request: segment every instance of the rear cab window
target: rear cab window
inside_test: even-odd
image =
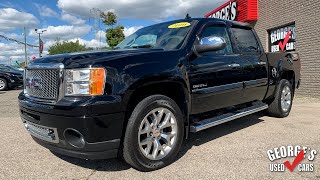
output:
[[[259,44],[252,30],[253,29],[248,28],[232,27],[231,30],[233,34],[235,41],[236,45],[238,48],[241,54],[255,54],[259,52]]]

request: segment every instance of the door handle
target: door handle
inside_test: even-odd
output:
[[[234,63],[233,64],[229,64],[228,67],[234,67],[232,68],[239,67],[240,67],[240,64]]]

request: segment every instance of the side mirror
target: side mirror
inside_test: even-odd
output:
[[[198,53],[202,53],[212,51],[216,51],[224,49],[226,47],[226,43],[224,38],[220,37],[212,36],[208,36],[210,37],[205,37],[200,40],[200,44],[199,45],[195,45],[194,47],[197,52]]]

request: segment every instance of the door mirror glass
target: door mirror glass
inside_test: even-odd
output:
[[[226,46],[226,42],[224,38],[215,36],[211,36],[207,37],[201,38],[199,45],[195,45],[195,49],[198,53],[202,53],[212,51],[216,51],[224,49]]]

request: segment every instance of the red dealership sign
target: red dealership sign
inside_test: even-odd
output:
[[[248,22],[257,21],[258,19],[258,0],[231,0],[222,5],[214,10],[206,14],[205,17],[210,18],[217,18],[229,20],[244,22]]]

